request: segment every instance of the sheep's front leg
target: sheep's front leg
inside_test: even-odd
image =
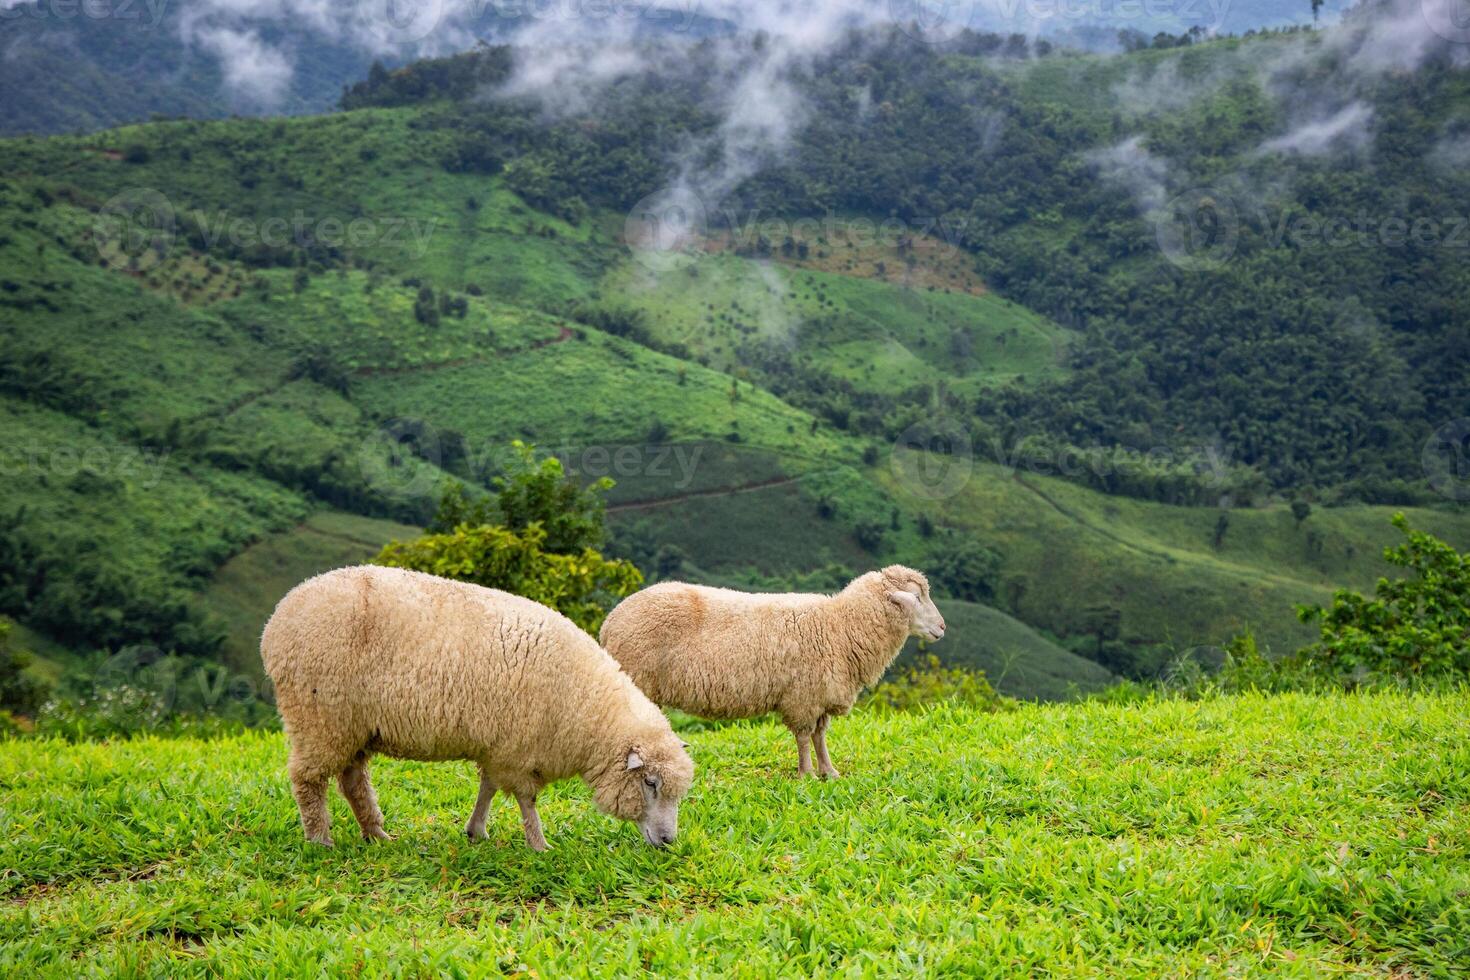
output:
[[[466,835],[472,840],[483,840],[487,838],[485,827],[489,807],[496,791],[496,787],[482,770],[480,774],[480,779],[478,795],[471,815],[465,827]]]
[[[544,851],[548,849],[543,833],[539,815],[535,807],[536,795],[518,795],[517,799],[520,810],[527,843],[530,848],[536,851]]]
[[[840,778],[840,773],[833,765],[828,754],[826,742],[826,733],[830,723],[831,715],[825,714],[819,719],[815,730],[814,737],[818,768],[822,778],[833,779]]]
[[[797,744],[799,761],[797,776],[802,778],[813,775],[811,760],[811,750],[812,732],[798,730],[794,732]]]

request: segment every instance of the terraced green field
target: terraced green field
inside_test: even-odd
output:
[[[740,355],[744,347],[770,344],[852,383],[860,390],[892,391],[941,380],[963,379],[977,384],[1058,377],[1069,333],[1055,324],[1000,297],[904,287],[857,276],[798,268],[726,254],[701,257],[676,270],[655,273],[633,262],[611,274],[603,292],[609,300],[643,312],[652,335],[664,343],[679,344],[719,369],[737,367],[748,359]]]
[[[673,847],[650,850],[632,828],[595,813],[581,784],[559,784],[542,799],[550,852],[526,850],[513,809],[501,799],[491,810],[488,842],[469,844],[460,829],[475,795],[470,766],[380,761],[373,771],[393,842],[364,844],[334,793],[335,850],[305,845],[285,778],[283,736],[264,732],[216,741],[142,739],[120,743],[0,742],[0,895],[0,969],[9,975],[146,974],[242,976],[362,972],[390,975],[693,975],[1136,974],[1449,975],[1462,971],[1470,939],[1470,757],[1464,741],[1470,702],[1464,694],[1244,697],[1138,706],[1068,705],[989,715],[949,706],[911,715],[856,714],[833,725],[833,753],[846,776],[836,783],[794,780],[791,736],[772,722],[689,733],[698,769]]]

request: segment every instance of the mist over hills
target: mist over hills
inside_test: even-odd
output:
[[[581,42],[601,44],[664,36],[688,40],[760,31],[783,35],[817,26],[864,29],[885,23],[898,24],[925,40],[946,41],[964,30],[1019,34],[1083,49],[1118,50],[1121,32],[1144,38],[1196,29],[1205,35],[1311,23],[1310,4],[1283,6],[1251,0],[1179,0],[1156,4],[991,0],[941,5],[851,0],[825,4],[733,3],[728,0],[677,0],[671,3],[504,0],[363,0],[340,5],[311,0],[99,0],[83,4],[62,0],[8,0],[0,6],[0,87],[10,95],[0,120],[0,134],[83,132],[158,116],[213,118],[232,114],[263,115],[316,113],[333,108],[344,86],[364,78],[374,60],[389,66],[472,49],[478,44],[512,42],[538,48]],[[1336,0],[1329,0],[1322,13],[1330,21],[1343,7]]]

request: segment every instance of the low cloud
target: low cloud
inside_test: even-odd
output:
[[[1355,102],[1330,115],[1301,123],[1283,135],[1263,143],[1257,152],[1321,156],[1336,152],[1361,150],[1367,147],[1370,139],[1370,124],[1373,117],[1373,108],[1361,102]]]
[[[1116,145],[1087,154],[1087,160],[1095,166],[1103,179],[1128,189],[1144,212],[1156,210],[1167,201],[1168,161],[1153,155],[1143,144],[1143,136],[1135,136]]]
[[[266,107],[278,105],[289,88],[293,72],[292,64],[285,54],[263,42],[255,31],[241,31],[228,28],[216,27],[202,29],[195,35],[200,45],[218,58],[225,83],[234,96],[247,102]]]

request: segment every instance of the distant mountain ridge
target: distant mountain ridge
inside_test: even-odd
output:
[[[488,0],[425,0],[431,20],[398,20],[385,0],[363,0],[327,10],[264,2],[253,7],[210,0],[102,0],[83,4],[57,0],[11,3],[0,1],[0,135],[80,133],[158,117],[217,118],[233,115],[298,115],[334,109],[344,87],[365,78],[375,60],[391,67],[425,57],[466,51],[480,43],[524,39],[534,45],[577,37],[597,43],[607,34],[636,38],[671,34],[696,39],[761,28],[761,18],[697,0],[646,6],[583,7]],[[1114,47],[1120,30],[1151,36],[1160,31],[1234,32],[1312,22],[1308,2],[1286,6],[1261,0],[1182,0],[1163,9],[1094,2],[1059,4],[1015,1],[991,8],[980,3],[935,14],[897,3],[854,4],[853,23],[887,20],[925,24],[947,36],[967,26],[976,31],[1035,33],[1074,47]],[[1328,0],[1322,11],[1329,17],[1351,5],[1343,0]]]
[[[299,115],[332,111],[347,85],[366,78],[374,62],[393,67],[422,57],[468,50],[484,40],[503,39],[534,24],[517,7],[481,0],[417,27],[396,22],[369,0],[344,5],[340,19],[323,21],[306,15],[242,11],[211,0],[101,0],[83,5],[51,0],[7,4],[0,2],[0,135],[83,133],[159,117],[207,119],[239,115]],[[675,32],[693,38],[729,33],[733,24],[692,11],[651,7],[638,13],[631,37]],[[430,2],[431,9],[447,9],[445,4]]]

